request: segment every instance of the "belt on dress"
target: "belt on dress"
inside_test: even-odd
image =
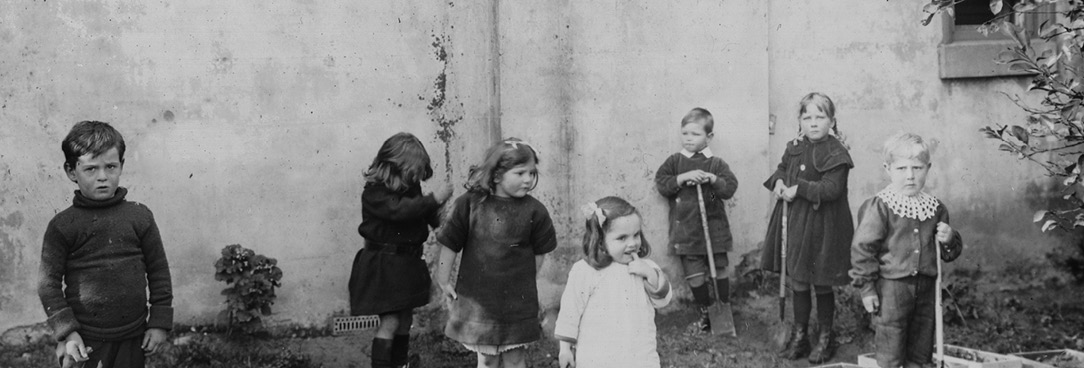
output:
[[[392,254],[405,255],[416,257],[421,257],[423,248],[422,244],[400,244],[366,241],[364,249],[369,251]]]

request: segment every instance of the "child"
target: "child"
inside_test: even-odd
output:
[[[659,168],[655,176],[656,190],[669,200],[669,244],[680,257],[682,266],[695,301],[700,307],[701,317],[698,325],[701,331],[708,332],[711,327],[707,308],[713,304],[708,285],[710,273],[696,185],[709,184],[703,187],[703,197],[711,240],[714,262],[718,274],[716,295],[724,303],[729,303],[729,281],[725,270],[729,263],[727,253],[732,250],[732,236],[723,200],[731,199],[738,186],[738,181],[723,158],[715,157],[708,146],[713,136],[714,123],[711,113],[702,108],[694,108],[681,119],[682,150],[669,156]]]
[[[123,168],[125,145],[122,135],[107,123],[95,121],[83,121],[75,124],[60,146],[66,158],[63,167],[68,178],[77,184],[72,206],[55,215],[46,228],[43,244],[38,291],[54,338],[58,339],[57,354],[60,364],[66,368],[80,363],[88,367],[143,367],[145,355],[155,354],[165,341],[173,324],[172,291],[169,267],[160,234],[151,211],[145,205],[126,200],[127,188],[118,187]]]
[[[366,183],[362,193],[362,221],[357,230],[365,240],[365,246],[355,257],[349,282],[351,315],[379,315],[380,322],[371,347],[371,366],[375,368],[404,366],[408,364],[410,329],[412,322],[412,309],[429,303],[431,281],[426,262],[421,259],[423,244],[429,236],[429,226],[439,226],[439,209],[452,193],[450,183],[432,193],[422,195],[421,182],[429,179],[433,173],[428,155],[423,145],[413,134],[397,133],[385,141],[365,175]]]
[[[847,197],[847,182],[849,171],[854,166],[838,129],[833,102],[823,94],[814,92],[802,97],[799,106],[799,137],[788,143],[778,168],[764,183],[777,197],[789,203],[787,230],[786,269],[793,302],[794,324],[781,354],[784,358],[794,360],[808,355],[809,363],[820,364],[830,359],[835,349],[832,331],[835,308],[833,287],[849,284],[847,254],[853,234],[853,222]],[[780,258],[783,202],[777,202],[770,219],[762,253],[762,269],[780,272]],[[811,350],[808,328],[813,306],[811,290],[816,293],[816,304],[819,333]]]
[[[666,306],[672,298],[671,288],[664,272],[652,260],[640,259],[650,254],[650,248],[641,231],[642,218],[634,206],[619,197],[607,197],[590,203],[585,211],[586,227],[583,243],[584,258],[572,266],[561,301],[561,309],[556,323],[555,334],[560,346],[559,361],[560,368],[623,367],[660,367],[656,347],[655,309]]]
[[[537,153],[527,142],[514,138],[509,138],[489,148],[482,164],[471,168],[466,193],[455,200],[450,217],[436,239],[443,245],[436,278],[450,305],[449,318],[444,331],[449,337],[462,343],[468,349],[477,353],[479,367],[526,367],[524,346],[541,338],[536,277],[543,255],[556,248],[555,231],[549,213],[543,204],[528,194],[537,184]],[[451,281],[452,264],[458,252],[462,253],[457,280]]]
[[[948,210],[939,200],[923,191],[928,171],[931,166],[929,145],[919,136],[903,132],[890,138],[884,145],[884,167],[891,181],[889,186],[863,203],[859,210],[859,222],[851,249],[852,268],[849,273],[854,279],[854,286],[859,287],[865,309],[874,315],[876,357],[879,367],[917,367],[930,364],[934,342],[937,263],[935,244],[941,244],[941,259],[949,263],[957,258],[963,250],[961,235],[950,226]]]

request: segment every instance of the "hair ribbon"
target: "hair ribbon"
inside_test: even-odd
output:
[[[598,221],[600,225],[604,224],[607,218],[606,217],[603,210],[594,202],[587,202],[589,203],[581,207],[581,210],[585,218],[593,215]]]

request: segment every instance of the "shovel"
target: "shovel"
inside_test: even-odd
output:
[[[696,185],[702,224],[704,232],[707,257],[709,264],[710,276],[716,301],[709,309],[709,316],[712,334],[726,334],[736,338],[736,329],[734,324],[733,315],[730,304],[721,302],[721,296],[718,295],[717,279],[717,273],[714,260],[714,254],[708,224],[705,204],[703,194],[702,185]]]
[[[780,255],[781,260],[780,267],[779,290],[779,317],[780,321],[785,321],[786,273],[787,262],[786,264],[788,235],[787,236],[788,211],[789,203],[785,201],[783,203],[782,215]]]

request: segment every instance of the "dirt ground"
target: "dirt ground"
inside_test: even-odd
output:
[[[1009,353],[1058,349],[1084,350],[1084,285],[1072,283],[1063,276],[1052,276],[1042,265],[1004,269],[995,274],[972,270],[955,272],[946,278],[946,343],[999,353]],[[778,319],[777,298],[769,275],[760,280],[754,275],[735,286],[734,308],[739,338],[701,334],[690,327],[698,315],[688,306],[657,316],[658,347],[663,367],[809,367],[805,360],[790,361],[780,359],[775,355],[786,329]],[[276,332],[272,337],[231,340],[205,327],[175,330],[172,345],[166,352],[149,360],[148,367],[291,367],[360,368],[369,367],[368,352],[373,331],[341,336],[331,336],[326,329],[296,329]],[[442,335],[438,311],[419,312],[411,344],[425,367],[470,367],[475,365],[475,355]],[[844,288],[837,298],[836,333],[840,346],[832,362],[856,362],[856,355],[872,351],[872,333],[851,288]],[[0,368],[51,367],[51,346],[40,344],[26,347],[0,347]],[[548,339],[529,347],[528,356],[530,367],[556,367],[557,342]]]

